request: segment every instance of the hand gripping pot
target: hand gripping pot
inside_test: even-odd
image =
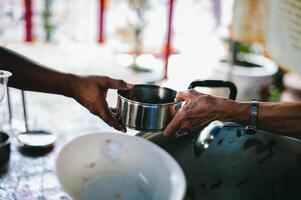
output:
[[[132,89],[128,90],[118,90],[117,113],[119,121],[129,128],[141,131],[154,132],[158,132],[163,130],[168,124],[170,122],[177,111],[181,106],[181,102],[176,102],[175,99],[177,92],[169,88],[152,85],[135,85]],[[235,85],[232,83],[227,81],[213,80],[206,80],[204,81],[195,81],[190,84],[188,88],[191,89],[197,86],[200,87],[225,87],[229,88],[231,92],[229,97],[236,96],[237,91]]]

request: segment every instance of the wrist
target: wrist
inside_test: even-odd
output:
[[[226,115],[225,116],[225,121],[229,121],[241,124],[246,124],[249,122],[250,116],[250,104],[246,102],[230,101],[229,101],[227,106],[224,106],[225,111],[224,111]]]
[[[67,73],[65,74],[64,75],[64,83],[62,85],[63,91],[63,95],[65,96],[74,98],[76,95],[77,88],[77,84],[79,81],[79,77],[76,75],[68,73]]]

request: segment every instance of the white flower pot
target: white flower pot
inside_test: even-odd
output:
[[[227,63],[220,62],[217,66],[214,67],[212,76],[211,77],[215,79],[225,80],[229,80],[233,82],[237,86],[238,92],[237,96],[237,100],[245,100],[247,101],[253,98],[256,98],[262,101],[263,95],[268,88],[268,86],[273,82],[273,75],[277,72],[278,68],[274,62],[269,59],[259,55],[251,54],[245,54],[246,58],[248,62],[263,66],[261,67],[254,67],[236,66],[238,65],[231,66]],[[220,96],[227,96],[224,90],[218,89],[214,89],[213,94]]]

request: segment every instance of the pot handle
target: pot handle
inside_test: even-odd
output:
[[[231,81],[214,80],[206,80],[200,81],[202,80],[197,80],[192,82],[191,82],[188,88],[188,89],[192,89],[196,87],[209,87],[213,88],[222,87],[229,88],[230,92],[229,99],[234,100],[236,99],[237,93],[237,89],[234,83],[230,82]]]

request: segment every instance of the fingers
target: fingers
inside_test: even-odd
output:
[[[185,101],[187,98],[187,93],[186,95],[187,91],[181,91],[183,92],[178,92],[176,95],[176,100],[179,101]]]
[[[176,132],[179,134],[186,132],[188,132],[192,129],[190,127],[184,126],[183,127],[179,127],[179,128]]]
[[[106,108],[104,108],[103,112],[101,114],[101,118],[109,125],[120,131],[124,132],[125,133],[126,131],[126,129],[121,123],[120,124],[114,116],[113,118],[113,114]]]
[[[109,107],[111,108],[109,108],[114,118],[116,118],[118,121],[118,116],[117,109],[115,108]]]
[[[191,100],[192,96],[199,95],[201,95],[201,93],[199,93],[196,91],[192,89],[190,89],[185,91],[179,92],[177,93],[176,98],[177,101],[187,101]]]
[[[110,108],[110,110],[113,114],[116,113],[117,109],[115,108],[110,107],[109,110]]]
[[[126,83],[125,81],[118,79],[114,79],[107,77],[104,78],[106,83],[107,88],[115,89],[119,89],[123,90],[132,89],[130,88],[134,87],[134,85]]]
[[[120,131],[125,132],[126,132],[126,128],[120,123],[117,120],[114,116],[113,114],[108,107],[106,101],[101,99],[100,101],[100,105],[97,107],[99,108],[98,111],[94,112],[93,114],[97,115],[105,122],[112,127]]]
[[[102,119],[109,125],[120,131],[124,132],[124,133],[126,132],[126,128],[120,123],[117,120],[110,111],[110,109],[109,111],[106,107],[104,110],[104,115],[103,113]]]
[[[197,132],[207,125],[212,121],[211,119],[201,118],[193,118],[187,117],[187,111],[185,111],[185,109],[178,111],[177,113],[173,119],[168,125],[163,132],[164,137],[165,136],[169,136],[173,134],[180,135],[181,135],[186,132]]]
[[[169,136],[176,132],[178,129],[180,125],[181,119],[182,118],[180,114],[177,112],[173,119],[164,130],[163,133],[164,136]]]
[[[177,129],[176,134],[181,135],[183,135],[183,133],[188,133],[186,132],[193,133],[198,133],[209,124],[213,121],[210,118],[209,120],[205,119],[201,120],[196,119],[194,120],[188,121],[184,123],[182,123],[178,130]]]

